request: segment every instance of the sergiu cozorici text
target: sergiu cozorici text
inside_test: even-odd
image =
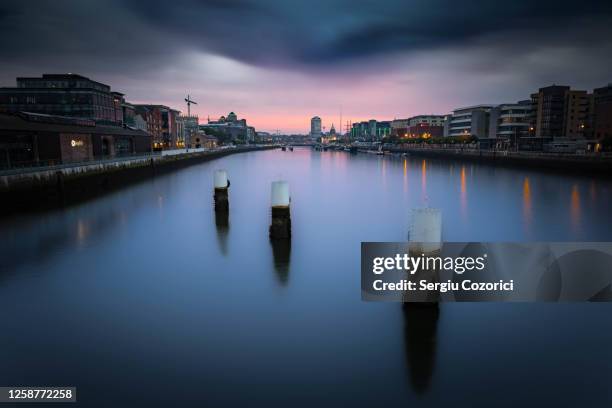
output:
[[[445,257],[420,255],[422,256],[412,256],[408,254],[396,254],[395,257],[377,257],[373,259],[372,272],[376,275],[380,275],[387,271],[405,271],[412,276],[418,272],[429,271],[433,273],[437,271],[451,271],[460,275],[468,271],[481,271],[485,269],[487,256],[486,254],[480,257]],[[381,279],[373,280],[373,289],[377,291],[412,291],[416,290],[445,292],[461,290],[470,291],[514,291],[514,280],[507,281],[501,280],[495,282],[477,282],[467,279],[456,283],[451,280],[444,282],[431,281],[433,279],[422,279],[418,281],[403,279],[397,282],[386,282]]]

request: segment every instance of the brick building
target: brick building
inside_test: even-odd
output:
[[[177,118],[180,112],[163,105],[137,104],[139,105],[133,105],[136,113],[141,115],[147,124],[147,130],[151,135],[154,150],[171,149],[176,148],[179,137],[179,130],[177,124]]]

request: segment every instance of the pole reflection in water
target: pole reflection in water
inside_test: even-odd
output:
[[[531,226],[532,214],[532,199],[529,178],[525,177],[523,184],[523,215],[524,223],[527,229]]]
[[[386,186],[387,177],[386,170],[387,160],[383,157],[381,161],[382,176],[382,180],[383,186],[387,187]]]
[[[462,217],[465,219],[467,215],[467,198],[466,175],[466,171],[465,166],[461,166],[460,177],[460,201]]]
[[[418,394],[423,394],[429,389],[435,366],[435,362],[437,342],[437,330],[439,315],[439,305],[436,303],[403,303],[404,331],[406,358],[406,362],[408,371],[414,391]]]
[[[422,175],[421,179],[422,183],[422,197],[424,201],[427,201],[427,190],[426,192],[427,183],[426,179],[427,175],[427,171],[426,162],[424,158],[422,161],[421,171],[422,169]]]
[[[597,199],[597,191],[595,181],[591,181],[590,186],[590,197],[592,202],[595,202]]]
[[[581,209],[580,194],[577,183],[572,186],[570,205],[570,216],[572,227],[575,232],[579,232],[580,228],[581,216]]]
[[[407,159],[404,159],[403,162],[403,187],[404,195],[406,198],[408,191],[408,178],[407,163]]]
[[[290,267],[291,243],[291,239],[270,239],[273,255],[274,268],[280,283],[285,286],[288,282]]]
[[[227,243],[229,231],[229,211],[215,211],[215,221],[217,233],[217,238],[219,245],[220,250],[223,256],[227,256]]]

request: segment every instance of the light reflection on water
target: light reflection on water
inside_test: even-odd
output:
[[[467,203],[467,188],[466,177],[465,166],[462,166],[460,173],[460,201],[462,218],[465,220],[467,219],[467,210],[468,212]]]
[[[525,176],[523,183],[523,220],[526,227],[528,231],[531,224],[532,215],[531,188],[529,182],[529,178]]]
[[[571,194],[570,217],[571,221],[574,232],[579,233],[581,227],[580,222],[581,224],[581,211],[580,194],[579,189],[577,184],[573,184]]]
[[[608,384],[612,368],[600,362],[612,359],[612,325],[606,305],[470,304],[441,306],[439,311],[406,310],[397,304],[360,302],[360,241],[402,241],[407,235],[410,209],[426,205],[442,209],[444,239],[451,241],[517,241],[612,240],[611,185],[608,181],[474,165],[450,161],[313,151],[297,148],[292,152],[271,151],[235,155],[190,167],[65,210],[0,221],[0,316],[4,326],[0,342],[0,384],[74,384],[87,396],[99,394],[98,406],[110,406],[121,396],[126,403],[172,404],[170,396],[181,395],[181,402],[204,402],[214,406],[241,405],[294,406],[308,383],[309,407],[314,400],[336,405],[427,403],[467,404],[476,393],[492,406],[505,394],[508,403],[543,402],[554,393],[569,404],[593,405],[609,397]],[[270,182],[281,178],[289,181],[292,193],[292,242],[275,243],[268,240]],[[229,215],[217,215],[213,211],[212,174],[216,168],[227,168],[231,179]],[[166,389],[169,396],[150,395],[149,389]]]

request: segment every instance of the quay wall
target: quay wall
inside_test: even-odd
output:
[[[254,146],[222,150],[189,152],[184,154],[154,155],[70,165],[53,166],[36,169],[13,170],[0,173],[0,217],[20,212],[55,208],[88,199],[136,182],[195,164],[232,154],[260,150],[272,149],[272,146]]]
[[[412,156],[419,157],[454,159],[513,167],[529,168],[566,173],[582,174],[608,178],[612,178],[612,156],[603,154],[556,154],[536,152],[490,151],[485,150],[421,148],[407,149],[389,149],[393,152],[400,153],[407,153]]]

